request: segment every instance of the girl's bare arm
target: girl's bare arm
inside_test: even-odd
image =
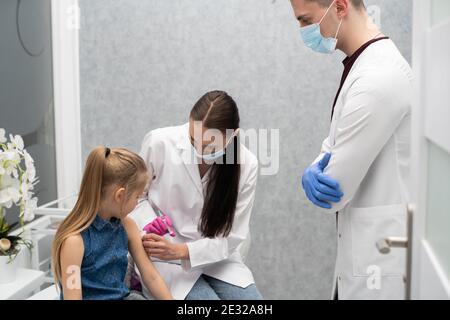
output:
[[[135,222],[130,218],[124,218],[123,223],[128,235],[129,250],[132,257],[138,268],[145,286],[149,289],[153,297],[159,300],[172,300],[173,298],[166,284],[144,250],[139,229]]]
[[[61,259],[62,287],[64,300],[82,300],[81,271],[80,273],[84,250],[83,238],[79,234],[71,236],[65,240],[62,246],[60,258]]]

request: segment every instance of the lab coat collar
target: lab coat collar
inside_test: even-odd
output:
[[[200,176],[198,165],[199,164],[198,160],[193,151],[193,147],[189,138],[189,123],[185,123],[187,124],[182,125],[181,135],[177,143],[177,147],[180,151],[180,156],[193,183],[196,189],[203,198],[203,187],[202,182]]]
[[[193,147],[189,138],[189,123],[186,123],[180,127],[182,127],[182,135],[177,143],[177,148],[184,150],[189,150]]]

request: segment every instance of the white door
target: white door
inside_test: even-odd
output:
[[[413,121],[413,142],[412,165],[414,191],[412,195],[412,199],[414,210],[412,244],[412,262],[411,295],[412,299],[450,299],[450,136],[450,0],[414,0],[413,43],[413,63],[416,79],[414,94]]]

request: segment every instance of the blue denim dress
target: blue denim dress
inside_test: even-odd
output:
[[[82,294],[83,300],[119,300],[123,299],[130,293],[124,282],[128,264],[127,253],[128,255],[128,239],[126,231],[120,220],[114,218],[109,221],[102,219],[98,214],[92,224],[85,230],[81,234],[84,245],[84,254],[81,266],[81,274]]]

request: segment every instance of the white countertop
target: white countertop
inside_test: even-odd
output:
[[[38,289],[43,283],[45,272],[29,269],[19,268],[17,272],[17,277],[15,281],[7,284],[0,284],[0,300],[15,300],[26,299],[34,290]]]

